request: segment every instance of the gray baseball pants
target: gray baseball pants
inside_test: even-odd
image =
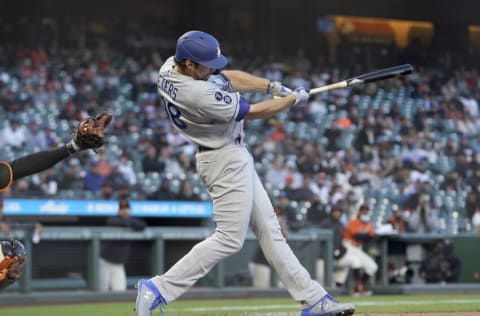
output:
[[[249,226],[256,236],[268,262],[275,269],[286,288],[294,299],[298,301],[306,301],[309,305],[313,304],[326,294],[325,289],[318,283],[312,279],[307,271],[300,263],[282,236],[281,230],[271,202],[255,169],[253,159],[245,145],[230,145],[221,149],[201,152],[196,155],[198,172],[208,189],[213,201],[214,219],[217,228],[212,235],[196,245],[181,259],[165,273],[151,279],[167,302],[173,301],[184,293],[199,279],[204,276],[221,260],[237,252],[242,248]]]

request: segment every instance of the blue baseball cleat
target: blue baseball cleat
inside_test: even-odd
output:
[[[164,315],[166,304],[165,300],[151,280],[142,279],[137,282],[136,286],[137,290],[137,295],[136,299],[135,312],[136,316],[151,316],[154,310],[160,305],[160,315]]]
[[[355,310],[355,306],[352,303],[342,304],[336,301],[331,295],[327,294],[321,298],[318,302],[310,306],[305,306],[301,312],[301,316],[349,316],[354,314]]]

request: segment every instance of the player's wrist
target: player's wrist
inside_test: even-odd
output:
[[[267,93],[275,97],[285,97],[291,94],[292,94],[292,90],[289,88],[283,85],[282,82],[278,81],[269,81],[267,87]]]
[[[266,94],[271,94],[272,92],[274,82],[270,80],[269,79],[267,83]]]
[[[77,145],[73,139],[72,139],[67,143],[66,142],[65,147],[69,155],[71,155],[81,150],[81,147]]]
[[[296,105],[297,103],[297,96],[294,94],[292,94],[288,96],[285,98],[290,98],[291,100],[291,104],[290,106],[292,107]]]
[[[308,101],[309,97],[309,93],[303,87],[299,87],[293,91],[293,95],[295,96],[295,100],[294,105]]]

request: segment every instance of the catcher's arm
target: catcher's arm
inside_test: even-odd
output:
[[[8,241],[0,241],[0,290],[3,289],[17,281],[21,277],[27,258],[26,252],[24,246],[20,241],[16,240],[10,240]]]
[[[95,118],[88,118],[81,121],[74,132],[71,140],[63,146],[53,149],[39,152],[27,155],[10,162],[0,162],[0,192],[7,189],[14,180],[43,171],[52,167],[60,161],[65,159],[70,155],[82,150],[91,149],[96,149],[103,146],[105,137],[104,131],[112,119],[112,114],[108,112],[103,112]]]

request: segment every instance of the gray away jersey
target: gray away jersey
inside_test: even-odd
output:
[[[174,62],[171,56],[160,69],[157,85],[164,106],[174,127],[196,144],[211,148],[220,148],[235,141],[243,132],[243,118],[249,109],[249,105],[242,100],[238,92],[232,92],[231,86],[227,79],[220,75],[213,75],[206,81],[194,79],[188,76],[182,75],[173,70]]]

